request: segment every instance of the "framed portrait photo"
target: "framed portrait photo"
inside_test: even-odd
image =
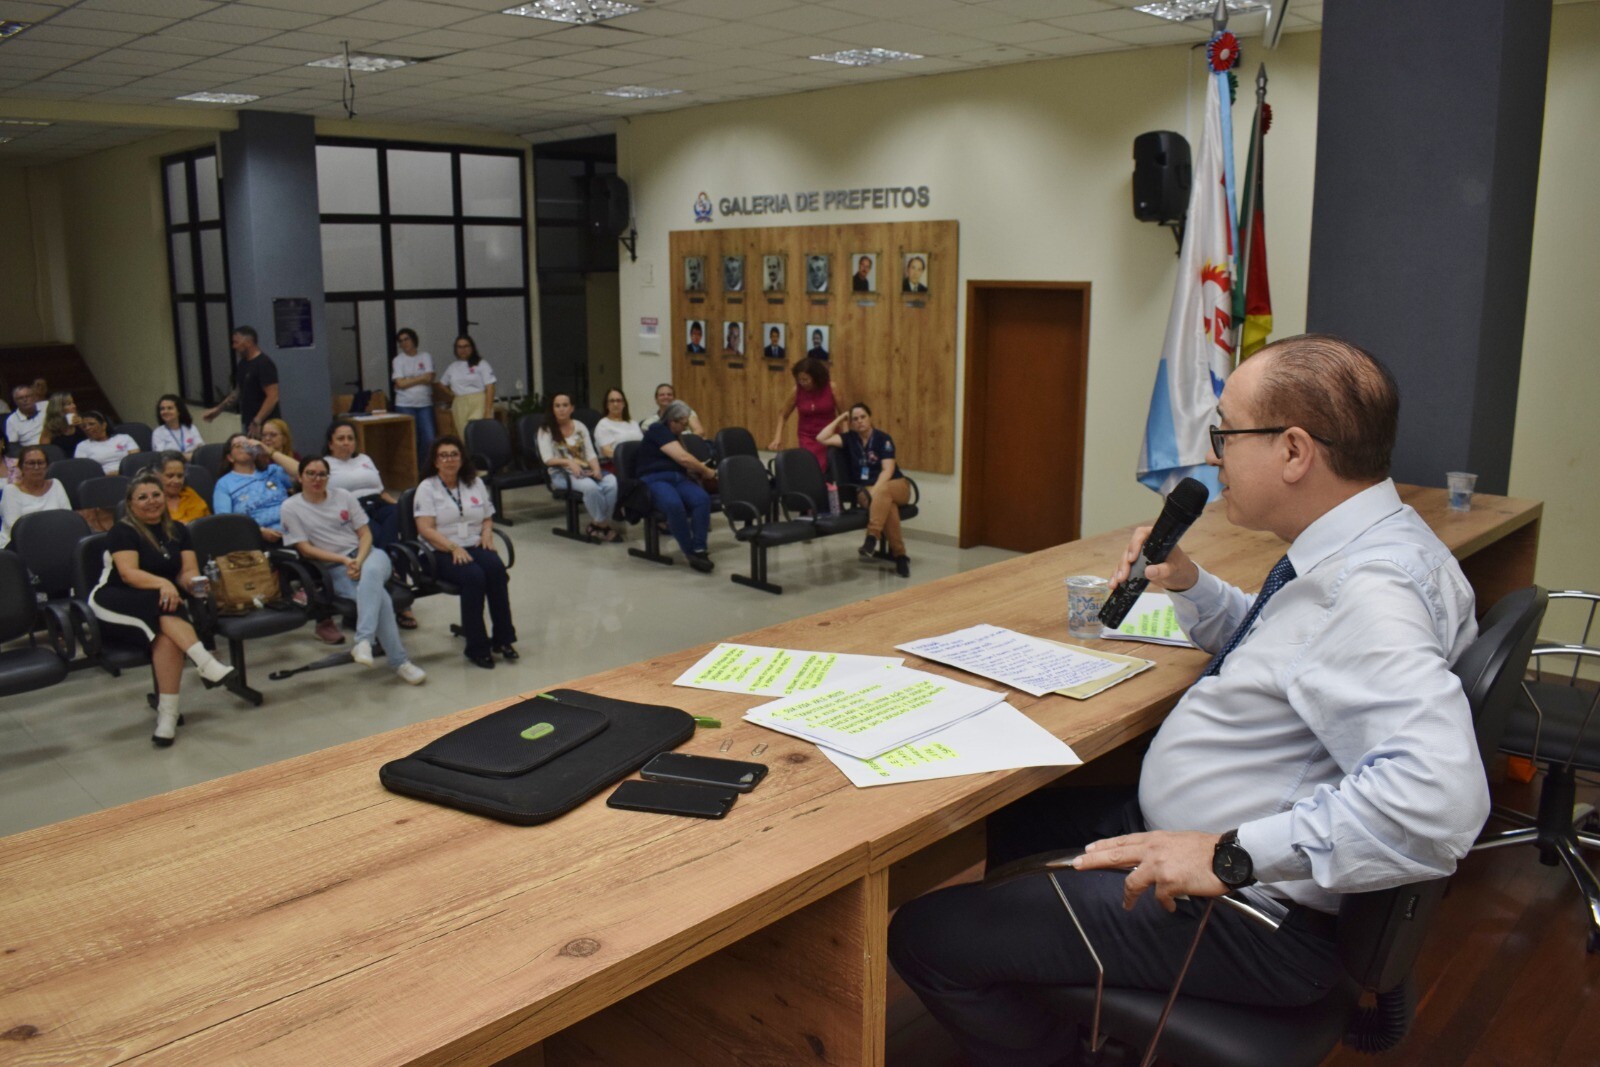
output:
[[[811,253],[806,255],[806,293],[811,294],[823,294],[830,292],[831,255],[823,253]]]
[[[928,275],[930,256],[925,252],[913,252],[904,254],[903,261],[901,292],[924,294],[929,291]]]
[[[767,254],[762,256],[762,288],[765,293],[784,293],[787,287],[786,268],[786,257],[780,254]]]
[[[685,256],[684,263],[683,285],[685,293],[703,293],[706,288],[706,274],[704,257],[698,256]]]
[[[761,339],[763,344],[762,355],[765,359],[778,360],[786,360],[787,350],[786,324],[769,322],[762,324]]]
[[[823,324],[807,324],[804,328],[805,333],[806,357],[828,361],[831,357],[831,329],[829,325]]]
[[[722,265],[723,288],[727,293],[742,293],[745,288],[745,257],[741,255],[723,256]]]
[[[738,321],[723,321],[723,351],[725,355],[744,355],[745,347],[744,324]]]
[[[852,292],[869,294],[877,292],[877,274],[879,254],[874,252],[852,253],[849,260],[852,272],[850,280]]]
[[[707,351],[705,341],[705,321],[692,319],[686,323],[685,342],[685,352],[689,355],[704,355]]]

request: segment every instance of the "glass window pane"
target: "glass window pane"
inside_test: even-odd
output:
[[[442,371],[453,359],[453,344],[458,332],[457,301],[451,298],[395,300],[395,329],[410,328],[417,333],[419,340],[419,351],[431,354],[436,374]],[[387,351],[390,359],[398,352],[392,343]]]
[[[174,294],[189,294],[194,292],[194,266],[189,233],[185,232],[171,235],[169,239],[171,244],[172,280]]]
[[[391,214],[416,214],[449,215],[453,213],[453,204],[450,153],[437,151],[416,151],[393,149],[388,152],[387,159]]]
[[[222,366],[221,374],[214,370],[211,396],[200,396],[201,380],[197,377],[193,383],[194,395],[209,404],[213,403],[227,392],[231,385],[229,377],[230,331],[228,308],[225,301],[209,300],[205,303],[206,320],[205,333],[208,340],[207,356],[213,367]]]
[[[523,266],[522,227],[513,225],[507,226],[474,225],[464,227],[466,286],[470,288],[505,288],[522,286],[524,277]]]
[[[195,212],[197,221],[216,221],[220,219],[219,195],[215,155],[207,155],[195,159],[194,164],[196,183],[196,199]]]
[[[388,332],[383,301],[363,301],[358,306],[360,330],[360,367],[363,388],[383,391],[393,405],[393,391],[389,375],[391,340]]]
[[[171,224],[183,224],[189,222],[188,200],[185,173],[185,164],[181,161],[166,164],[165,171],[166,192]]]
[[[520,218],[522,214],[521,157],[480,155],[463,152],[461,156],[461,184],[462,210],[464,215],[495,216]]]
[[[355,322],[355,302],[329,301],[325,305],[324,321],[327,338],[330,377],[335,394],[353,393],[359,386],[359,358],[357,350],[357,328]]]
[[[318,192],[320,211],[324,213],[379,213],[380,207],[377,174],[377,150],[373,148],[317,145]]]
[[[193,396],[199,392],[201,381],[201,356],[197,306],[190,301],[177,304],[178,333],[177,342],[182,389],[186,395]]]
[[[483,358],[489,361],[501,383],[497,388],[497,395],[521,394],[526,391],[528,344],[523,297],[518,297],[470,298],[467,303],[468,332],[474,339]]]
[[[454,228],[450,225],[397,224],[392,227],[392,246],[394,283],[396,290],[419,289],[453,289],[457,287]]]
[[[213,294],[226,293],[226,280],[222,231],[218,229],[207,229],[200,232],[202,270],[205,292]]]
[[[376,224],[323,224],[321,228],[324,290],[328,292],[366,291],[382,289],[383,285],[381,254],[381,227]]]

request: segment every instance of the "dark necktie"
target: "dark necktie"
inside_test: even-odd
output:
[[[1286,554],[1275,564],[1245,618],[1223,647],[1212,659],[1201,677],[1219,675],[1223,661],[1237,646],[1249,631],[1266,602],[1287,583],[1296,577],[1296,571]]]

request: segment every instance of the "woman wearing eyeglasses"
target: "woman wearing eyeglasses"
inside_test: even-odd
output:
[[[0,549],[9,545],[15,524],[23,515],[45,510],[71,510],[71,503],[61,482],[46,476],[50,461],[46,452],[39,445],[29,445],[22,449],[18,464],[18,480],[5,488],[0,498]]]

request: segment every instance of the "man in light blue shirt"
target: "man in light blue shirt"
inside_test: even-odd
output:
[[[1272,533],[1290,545],[1254,598],[1208,574],[1179,549],[1145,575],[1171,593],[1186,633],[1214,658],[1159,730],[1144,760],[1138,791],[1046,790],[996,814],[989,822],[990,866],[1040,851],[1085,846],[1078,873],[1059,878],[1105,965],[1107,985],[1167,991],[1173,983],[1203,908],[1196,900],[1235,891],[1283,922],[1275,932],[1224,908],[1214,912],[1184,987],[1200,995],[1246,1003],[1293,1004],[1317,1001],[1339,977],[1334,918],[1341,893],[1375,890],[1449,874],[1489,813],[1487,789],[1465,694],[1449,667],[1476,636],[1472,590],[1447,548],[1400,498],[1387,475],[1398,417],[1398,395],[1389,372],[1359,348],[1334,338],[1308,335],[1269,345],[1234,372],[1222,396],[1211,441],[1228,517],[1234,525]],[[958,885],[902,907],[891,929],[890,955],[898,970],[976,1063],[1049,1064],[1071,1049],[1072,1029],[1031,996],[1028,986],[1094,984],[1095,968],[1046,878],[1032,877],[990,887]],[[1149,531],[1137,530],[1113,581],[1125,578]]]

